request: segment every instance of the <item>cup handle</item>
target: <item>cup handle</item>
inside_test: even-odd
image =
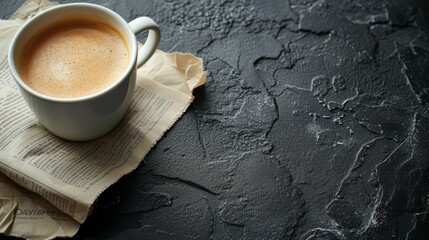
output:
[[[141,67],[153,54],[156,50],[159,44],[160,40],[160,31],[159,27],[151,18],[147,17],[140,17],[135,19],[128,23],[130,28],[136,35],[144,31],[148,30],[149,32],[148,36],[141,49],[139,50],[137,60],[137,68]]]

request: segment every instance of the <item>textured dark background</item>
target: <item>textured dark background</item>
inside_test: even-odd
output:
[[[82,226],[75,239],[339,239],[429,239],[429,0],[348,0],[194,1],[186,0],[108,1],[95,1],[114,10],[128,20],[143,15],[151,16],[162,28],[161,50],[190,52],[203,58],[208,75],[207,84],[195,92],[196,98],[191,107],[151,151],[139,168],[106,191],[97,201],[95,213]],[[0,18],[7,18],[23,1],[0,1]]]

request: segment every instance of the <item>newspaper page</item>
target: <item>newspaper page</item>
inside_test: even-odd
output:
[[[6,54],[0,55],[0,232],[8,235],[25,237],[31,239],[50,239],[56,237],[73,236],[89,214],[92,204],[102,191],[118,180],[122,176],[136,168],[146,154],[167,129],[171,127],[193,101],[192,90],[205,82],[202,60],[189,54],[157,52],[138,72],[136,88],[131,105],[120,124],[112,131],[103,137],[93,141],[83,142],[71,142],[56,137],[41,126],[26,105],[20,94],[18,89],[7,68]],[[14,32],[30,17],[55,4],[42,0],[26,1],[9,20],[0,20],[0,53],[6,52]]]

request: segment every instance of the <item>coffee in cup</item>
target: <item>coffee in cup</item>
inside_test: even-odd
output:
[[[158,25],[151,19],[147,17],[139,17],[128,23],[116,13],[109,9],[95,4],[85,3],[72,3],[58,6],[45,11],[33,17],[20,28],[11,42],[8,55],[9,69],[18,86],[23,97],[29,107],[42,125],[48,130],[54,134],[65,139],[76,141],[84,141],[94,139],[104,135],[115,127],[123,117],[133,97],[138,68],[148,61],[156,50],[160,40],[160,31]],[[147,38],[139,50],[135,35],[148,30]]]
[[[19,70],[24,81],[29,87],[42,94],[53,97],[60,98],[74,98],[92,95],[103,90],[112,85],[125,74],[129,61],[129,51],[123,36],[114,28],[96,19],[83,18],[81,17],[60,20],[49,25],[31,37],[23,50],[20,62]]]

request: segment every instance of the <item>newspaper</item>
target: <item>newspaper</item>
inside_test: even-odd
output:
[[[202,60],[190,54],[157,52],[144,66],[139,69],[133,101],[122,121],[115,129],[102,138],[87,142],[71,142],[56,137],[40,125],[21,97],[17,86],[9,72],[6,57],[8,46],[14,34],[22,24],[32,16],[57,4],[44,0],[27,0],[9,20],[0,20],[0,233],[31,239],[51,239],[57,237],[70,237],[74,235],[90,213],[92,205],[101,192],[117,181],[122,176],[134,170],[153,146],[184,112],[193,100],[192,90],[205,83],[206,74],[203,70]]]

